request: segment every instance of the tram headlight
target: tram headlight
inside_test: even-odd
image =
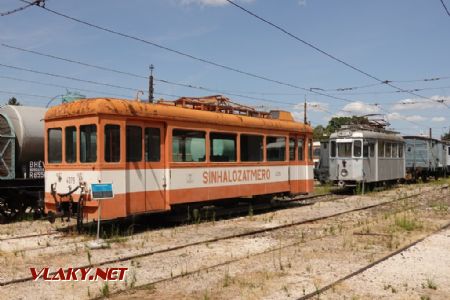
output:
[[[348,175],[348,171],[346,169],[342,169],[341,171],[341,175],[344,177],[346,177]]]

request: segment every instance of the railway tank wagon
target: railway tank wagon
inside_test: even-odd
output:
[[[350,126],[344,126],[339,130],[330,136],[329,145],[330,160],[329,161],[329,175],[332,182],[343,187],[347,186],[354,187],[363,182],[369,188],[389,182],[394,182],[405,177],[404,139],[397,133],[376,127],[359,125],[352,125]]]
[[[101,219],[113,219],[141,213],[168,211],[172,206],[187,203],[244,197],[266,196],[310,193],[313,189],[312,130],[310,126],[294,121],[290,113],[281,111],[259,112],[247,107],[236,105],[221,95],[202,98],[182,98],[173,102],[146,103],[121,99],[85,99],[60,105],[49,109],[45,117],[45,162],[45,210],[57,214],[77,207],[79,221],[97,219],[98,202],[93,200],[90,190],[93,183],[113,183],[114,198],[101,202]]]
[[[38,107],[5,105],[0,108],[0,223],[9,221],[19,216],[29,207],[33,208],[37,214],[43,207],[44,171],[43,158],[44,160],[44,122],[43,120],[46,109]]]

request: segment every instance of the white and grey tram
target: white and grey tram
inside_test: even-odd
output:
[[[360,184],[364,184],[367,190],[375,186],[394,182],[405,177],[405,143],[401,135],[397,133],[383,129],[358,126],[345,126],[330,136],[329,145],[329,180],[342,187],[354,187]]]

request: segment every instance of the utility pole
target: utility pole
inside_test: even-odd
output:
[[[154,98],[153,94],[154,90],[153,75],[153,71],[154,67],[152,63],[149,68],[150,69],[149,84],[148,99],[149,103],[153,103]]]
[[[304,124],[307,124],[307,107],[306,96],[305,94],[304,103]]]

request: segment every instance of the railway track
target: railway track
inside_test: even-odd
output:
[[[101,261],[96,263],[79,266],[77,267],[79,268],[100,267],[106,265],[129,261],[162,253],[167,253],[173,251],[195,246],[206,244],[237,238],[250,236],[259,234],[283,229],[300,225],[312,223],[323,220],[344,215],[349,213],[367,210],[373,208],[382,206],[419,196],[423,194],[423,192],[422,192],[382,202],[376,204],[359,207],[322,216],[290,223],[279,225],[273,227],[246,231],[242,233],[226,235],[224,236],[207,239],[158,250],[145,252],[137,254],[114,258]],[[7,286],[23,282],[32,281],[34,277],[28,276],[7,281],[0,282],[0,286]],[[243,258],[236,258],[213,266],[205,267],[204,270],[217,267],[228,264]],[[153,284],[177,278],[177,276],[171,276],[170,278],[165,278],[151,283]],[[199,272],[203,269],[198,269],[188,273],[184,273],[183,276],[193,273]],[[57,273],[55,272],[48,274],[51,276]],[[270,252],[275,250],[271,249],[265,252]],[[256,254],[257,255],[264,254],[264,252]],[[287,245],[283,247],[288,247],[293,245]]]
[[[390,258],[403,252],[414,246],[428,238],[445,230],[450,228],[450,221],[448,223],[429,234],[413,242],[406,245],[391,253],[380,258],[369,264],[358,269],[351,273],[336,280],[331,283],[320,288],[315,291],[296,299],[301,300],[305,300],[314,298],[319,296],[325,292],[331,289],[337,285],[351,278],[356,276],[373,267],[389,259]]]
[[[266,254],[279,251],[288,248],[302,244],[319,240],[329,237],[330,235],[324,234],[326,235],[320,235],[305,241],[296,242],[273,248],[267,250],[243,257],[238,257],[216,264],[186,272],[166,278],[159,279],[146,284],[143,286],[152,286],[187,276],[197,274],[201,272],[205,272],[231,264],[252,257],[260,256]],[[450,227],[450,221],[437,230],[381,258],[368,265],[357,270],[348,275],[345,276],[322,288],[299,298],[300,299],[310,299],[315,297],[330,289],[334,286],[350,278],[355,276],[395,255],[400,253],[421,242],[430,236]],[[400,199],[396,199],[387,203],[382,203],[384,204],[369,206],[371,208],[410,198],[420,195],[421,194],[414,194]],[[417,205],[407,207],[402,211],[412,210],[422,205],[421,203]],[[311,223],[322,220],[327,218],[318,218],[310,221]],[[363,210],[365,209],[356,209],[349,211],[347,213]],[[446,199],[446,197],[442,197],[438,200]],[[105,297],[97,297],[96,299],[102,299]],[[360,226],[361,227],[366,226],[367,223]],[[121,293],[122,291],[117,292]]]
[[[261,213],[274,210],[289,208],[306,205],[312,205],[318,202],[332,201],[347,197],[342,195],[337,195],[330,193],[307,196],[301,196],[290,199],[277,200],[272,203],[264,203],[252,205],[253,212],[257,213]],[[0,238],[0,242],[41,237],[44,236],[48,236],[59,235],[61,238],[66,236],[64,233],[71,230],[71,228],[64,227],[66,228],[60,228],[54,231],[37,234],[30,234],[10,237],[4,238]],[[241,206],[240,207],[223,209],[215,208],[216,213],[216,217],[237,217],[242,215],[248,213],[248,206]],[[179,223],[186,221],[183,214],[183,218],[176,216],[169,217],[168,219]],[[202,219],[202,222],[208,222],[208,219]],[[321,199],[326,197],[331,197],[328,199]],[[41,249],[46,247],[40,247],[35,249]],[[25,249],[28,250],[34,250],[32,249]]]

